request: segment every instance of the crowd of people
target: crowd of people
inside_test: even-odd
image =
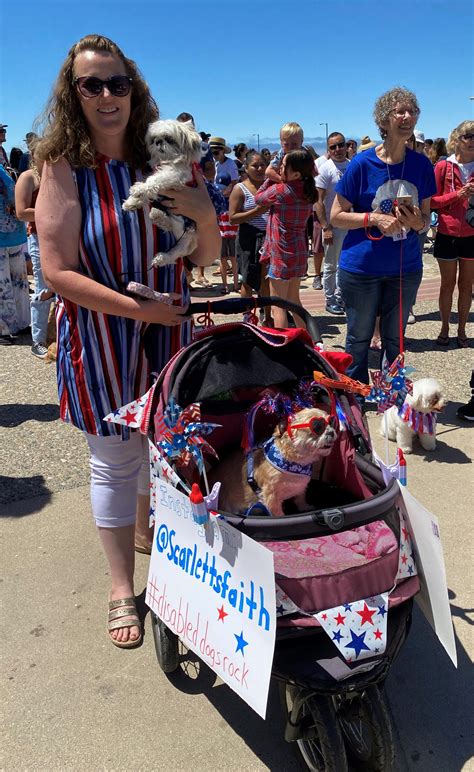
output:
[[[148,449],[141,435],[102,418],[148,391],[152,378],[190,338],[190,322],[186,314],[190,286],[207,284],[204,267],[217,263],[224,293],[275,295],[301,305],[300,284],[312,255],[314,265],[313,290],[325,292],[327,313],[347,318],[346,350],[353,356],[348,375],[368,383],[368,350],[378,329],[381,353],[391,362],[399,351],[401,297],[402,334],[410,316],[421,279],[423,243],[437,213],[434,252],[441,274],[439,347],[449,344],[449,320],[455,283],[459,289],[457,346],[468,346],[465,327],[471,301],[474,258],[474,121],[464,121],[451,132],[446,148],[441,140],[427,141],[415,127],[421,110],[414,93],[397,87],[377,98],[373,115],[382,139],[379,144],[366,135],[358,145],[338,130],[328,135],[326,153],[320,157],[304,142],[303,128],[293,121],[281,127],[279,152],[251,149],[241,143],[232,151],[222,136],[201,135],[206,145],[196,186],[167,191],[164,206],[195,221],[199,240],[197,249],[184,260],[149,271],[152,256],[173,246],[173,236],[156,228],[142,210],[123,212],[122,205],[131,185],[147,176],[146,129],[159,116],[157,107],[135,63],[110,39],[90,34],[73,45],[60,69],[40,136],[28,135],[28,159],[3,150],[7,125],[0,126],[0,344],[13,345],[18,334],[31,326],[33,355],[44,358],[49,305],[56,299],[58,388],[61,418],[84,432],[90,451],[92,511],[110,570],[111,588],[107,620],[110,639],[115,646],[131,648],[141,643],[142,631],[133,593],[134,551],[149,551],[152,538],[148,528],[149,486]],[[165,294],[163,302],[128,296],[125,285],[133,280]],[[266,312],[265,325],[285,328],[289,322],[286,311],[276,306]],[[154,348],[145,352],[143,331],[146,324],[155,324]],[[28,297],[27,255],[34,279],[34,293]],[[191,114],[182,112],[176,120],[193,121]],[[303,319],[294,314],[293,323],[304,327]]]

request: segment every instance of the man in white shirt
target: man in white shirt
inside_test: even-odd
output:
[[[314,206],[322,227],[322,233],[324,252],[323,285],[326,298],[326,310],[330,313],[336,315],[344,315],[343,301],[338,283],[338,264],[343,241],[347,231],[337,228],[332,228],[330,224],[330,212],[335,196],[335,186],[344,173],[349,163],[345,138],[340,132],[332,132],[328,138],[328,160],[319,167],[319,173],[316,179],[316,185],[318,193],[318,200]]]

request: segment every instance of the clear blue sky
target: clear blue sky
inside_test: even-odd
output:
[[[158,103],[163,117],[174,117],[184,109],[195,116],[198,128],[224,137],[231,143],[242,139],[257,144],[252,135],[258,132],[261,140],[278,137],[279,126],[290,119],[300,122],[307,137],[325,136],[320,122],[328,122],[330,130],[340,130],[348,136],[376,135],[371,112],[375,98],[393,85],[402,84],[416,92],[422,109],[418,126],[427,137],[446,136],[455,125],[473,115],[472,40],[473,5],[471,0],[349,0],[345,2],[321,0],[253,0],[154,0],[146,3],[139,0],[20,0],[0,0],[0,65],[2,73],[0,91],[0,122],[8,124],[6,148],[19,145],[46,101],[57,72],[71,44],[87,33],[98,32],[114,39],[128,56],[136,60]]]

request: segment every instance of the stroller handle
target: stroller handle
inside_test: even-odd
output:
[[[299,305],[278,297],[271,297],[243,298],[234,298],[212,301],[194,303],[190,304],[184,316],[190,316],[195,314],[208,312],[227,315],[243,313],[258,308],[264,308],[270,306],[277,306],[300,316],[304,321],[313,343],[321,343],[322,340],[317,321],[306,309]]]

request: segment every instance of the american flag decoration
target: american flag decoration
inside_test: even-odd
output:
[[[155,385],[153,386],[143,396],[135,400],[105,416],[104,421],[124,425],[132,429],[139,429],[141,433],[147,434],[149,426],[150,416]]]
[[[414,371],[413,367],[404,365],[404,355],[400,353],[390,366],[386,365],[380,370],[371,372],[372,388],[367,398],[368,401],[376,402],[378,406],[378,413],[384,412],[395,404],[401,410],[408,393],[412,393],[412,381],[406,377]]]
[[[187,466],[193,459],[201,473],[203,469],[203,452],[205,451],[217,458],[217,454],[210,444],[201,435],[208,435],[216,428],[220,427],[220,424],[201,422],[200,403],[193,403],[183,409],[171,397],[163,414],[156,417],[155,426],[158,438],[157,447],[169,460],[178,459]]]
[[[391,199],[385,199],[380,202],[379,209],[379,211],[384,214],[391,214],[395,203],[395,200]]]
[[[348,663],[351,663],[383,654],[387,643],[388,591],[375,596],[345,604],[316,613],[314,616]]]

